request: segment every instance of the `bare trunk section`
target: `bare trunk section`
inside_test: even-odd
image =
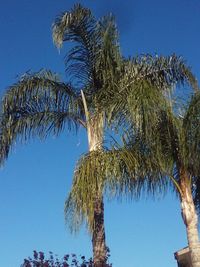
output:
[[[104,207],[103,198],[100,187],[101,187],[97,182],[96,195],[96,196],[94,200],[94,220],[92,238],[93,249],[93,253],[94,267],[105,267],[106,265],[106,253],[107,255],[106,248],[105,238],[104,217]],[[88,123],[88,138],[89,148],[90,152],[102,149],[103,129],[103,120],[102,116],[97,116],[92,118],[91,118]]]
[[[101,185],[97,183],[96,196],[93,203],[94,207],[94,218],[92,238],[93,251],[93,255],[94,267],[105,267],[107,266],[106,262],[107,258],[107,250],[105,238],[104,215],[104,208],[103,197],[101,189]],[[102,149],[103,137],[103,133],[104,121],[103,114],[91,115],[88,111],[86,100],[83,91],[81,92],[85,111],[87,128],[88,139],[89,149],[90,152],[100,150]]]
[[[188,244],[190,251],[192,266],[195,267],[200,267],[200,247],[198,229],[198,218],[195,207],[192,195],[190,181],[187,172],[183,170],[181,170],[180,177],[181,177],[180,182],[180,187],[182,192],[181,197],[181,203],[182,215],[185,226],[186,225]]]
[[[95,209],[94,210],[94,227],[92,239],[93,248],[93,252],[94,266],[97,267],[105,267],[106,265],[106,249],[105,238],[104,219],[104,207],[103,198],[101,197],[96,197],[96,198],[94,201],[94,205]]]

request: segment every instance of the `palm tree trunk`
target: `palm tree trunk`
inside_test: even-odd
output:
[[[93,202],[94,208],[94,216],[93,231],[92,235],[93,255],[94,267],[105,267],[106,265],[106,253],[107,255],[106,246],[105,236],[104,217],[104,208],[103,197],[101,191],[100,186],[97,181],[96,196]],[[88,124],[88,136],[89,148],[90,152],[103,149],[102,148],[103,128],[102,122],[102,118],[99,116],[95,118],[92,118]]]
[[[94,220],[93,233],[92,237],[93,251],[94,267],[105,267],[106,265],[106,249],[105,238],[104,219],[104,207],[103,198],[102,196],[100,197],[96,197],[96,199],[94,201]]]
[[[99,191],[99,186],[97,181],[96,196],[93,203],[94,207],[94,215],[93,231],[92,235],[93,255],[94,267],[105,267],[106,265],[106,255],[107,253],[106,248],[104,220],[104,208],[103,197],[101,192],[101,188]],[[93,122],[88,132],[89,134],[89,150],[92,151],[102,149],[102,139],[101,134],[102,130],[98,120],[98,126],[97,124]]]
[[[93,224],[92,240],[93,250],[93,255],[94,267],[106,267],[107,255],[107,249],[105,236],[104,217],[104,208],[103,197],[101,187],[97,180],[96,196],[93,202],[94,207]],[[86,100],[83,91],[81,91],[83,103],[85,111],[87,132],[88,137],[89,151],[91,152],[95,151],[102,150],[103,137],[104,123],[104,117],[102,113],[95,115],[90,114],[88,110]]]
[[[182,170],[181,169],[180,175],[181,179],[180,180],[180,188],[182,192],[181,197],[181,203],[182,215],[184,223],[186,227],[187,233],[188,244],[190,252],[192,267],[200,267],[200,247],[198,229],[198,218],[195,207],[192,195],[191,187],[191,183],[186,171]]]

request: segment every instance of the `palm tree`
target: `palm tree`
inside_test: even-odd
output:
[[[159,192],[165,192],[169,186],[173,188],[179,197],[181,205],[181,212],[183,221],[186,227],[188,243],[193,267],[200,267],[200,247],[198,229],[198,212],[200,212],[200,167],[199,163],[200,157],[200,93],[197,83],[192,75],[186,75],[190,84],[195,89],[190,101],[176,101],[172,88],[168,87],[168,90],[158,90],[158,86],[144,79],[142,80],[143,86],[136,81],[134,90],[127,89],[122,95],[123,102],[118,100],[115,105],[118,109],[113,111],[118,115],[118,110],[123,110],[123,114],[120,114],[118,120],[127,125],[127,131],[123,138],[128,157],[125,160],[126,170],[128,168],[129,175],[123,176],[121,182],[118,183],[117,193],[121,195],[130,194],[138,197],[142,191],[155,194]]]
[[[65,60],[66,72],[68,76],[68,81],[74,81],[65,83],[60,81],[57,75],[48,70],[43,70],[37,73],[27,73],[22,76],[19,81],[8,89],[3,99],[2,106],[1,133],[1,163],[8,155],[9,151],[15,140],[22,141],[38,136],[42,138],[46,137],[50,134],[58,135],[67,126],[69,130],[77,130],[81,127],[85,128],[87,132],[89,148],[90,153],[102,150],[105,122],[104,113],[99,111],[98,102],[95,95],[102,90],[109,90],[109,87],[120,78],[120,68],[121,56],[119,51],[116,28],[113,16],[104,17],[97,21],[92,14],[90,10],[78,4],[70,11],[62,14],[55,20],[53,27],[53,39],[58,48],[61,48],[63,42],[68,41],[73,42],[76,44],[67,54]],[[105,264],[107,255],[107,249],[105,241],[104,216],[104,207],[102,191],[101,187],[98,183],[98,177],[94,172],[94,178],[96,182],[95,193],[92,204],[92,220],[88,221],[92,236],[94,265],[97,266]]]
[[[69,80],[74,82],[61,82],[58,76],[51,71],[43,70],[37,73],[25,73],[17,83],[8,88],[2,102],[1,129],[0,133],[1,143],[1,164],[8,156],[9,152],[15,141],[23,141],[37,136],[44,138],[51,134],[57,135],[67,127],[71,130],[78,130],[81,126],[87,131],[89,151],[78,163],[74,176],[72,190],[66,202],[66,219],[71,217],[75,230],[85,219],[92,235],[94,267],[104,266],[106,261],[106,248],[104,222],[104,209],[103,194],[105,190],[112,191],[115,186],[128,179],[131,168],[128,164],[129,149],[105,149],[103,145],[105,138],[105,129],[115,126],[119,127],[113,122],[118,121],[126,123],[126,104],[130,108],[132,103],[136,103],[134,96],[137,88],[141,88],[145,93],[146,87],[150,86],[166,92],[171,85],[177,82],[183,82],[187,80],[194,84],[193,76],[179,57],[173,56],[167,58],[161,57],[152,58],[148,56],[132,61],[123,59],[120,53],[118,43],[118,36],[113,16],[109,16],[96,20],[89,9],[85,8],[78,4],[70,11],[62,14],[57,18],[53,26],[53,40],[59,49],[64,42],[71,41],[76,44],[67,54],[65,60],[66,72]],[[139,153],[133,158],[136,166],[141,160]],[[132,106],[132,110],[137,111],[138,105]],[[139,113],[135,112],[137,118]]]

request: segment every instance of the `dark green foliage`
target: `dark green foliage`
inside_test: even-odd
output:
[[[181,169],[185,170],[188,176],[188,186],[192,189],[194,203],[198,212],[200,211],[200,181],[199,174],[200,170],[199,166],[200,154],[200,145],[199,140],[200,134],[199,129],[200,119],[199,112],[200,108],[199,103],[199,91],[197,91],[193,94],[192,98],[184,108],[179,114],[173,107],[174,103],[166,96],[162,97],[162,94],[156,108],[156,100],[154,107],[150,94],[146,101],[145,108],[149,106],[154,108],[150,111],[149,116],[144,112],[144,116],[137,116],[135,120],[130,120],[130,124],[133,130],[128,132],[128,139],[123,139],[129,147],[135,144],[136,136],[137,132],[139,132],[139,137],[142,144],[139,150],[142,155],[141,159],[143,158],[142,166],[146,183],[142,183],[141,178],[142,187],[144,192],[145,189],[151,193],[155,193],[150,186],[158,186],[154,183],[157,179],[161,182],[159,186],[162,190],[162,181],[164,189],[168,185],[173,186],[174,190],[181,196],[183,193],[180,187],[181,180],[180,173]],[[156,173],[151,176],[147,172],[154,166],[157,173]],[[147,155],[147,161],[150,165],[145,169],[145,155]],[[166,183],[166,178],[172,179],[170,183]],[[158,100],[158,97],[153,96],[154,99]],[[159,172],[161,175],[161,179],[159,179]],[[143,101],[141,107],[145,102]],[[145,153],[149,150],[148,154]]]
[[[85,256],[77,257],[76,254],[67,254],[61,259],[60,259],[55,255],[51,252],[49,252],[49,254],[48,259],[43,252],[41,252],[33,251],[33,257],[29,257],[26,259],[24,259],[24,263],[20,266],[23,267],[94,267],[93,261],[91,257],[89,260],[86,260]],[[101,267],[113,267],[111,266],[113,265],[108,263]],[[108,247],[107,250],[107,261],[110,256]]]
[[[181,57],[174,55],[167,57],[160,56],[153,57],[149,55],[135,58],[131,60],[125,60],[121,73],[121,78],[111,89],[109,93],[105,92],[106,96],[100,98],[102,108],[110,102],[110,110],[107,108],[106,114],[111,121],[116,122],[116,116],[118,116],[117,121],[121,123],[127,123],[127,117],[132,123],[132,120],[136,121],[138,114],[142,113],[148,116],[159,109],[158,105],[163,105],[163,97],[170,99],[174,88],[178,85],[189,84],[195,91],[198,90],[197,81]],[[157,117],[155,113],[155,119]]]
[[[53,255],[53,253],[51,252],[49,252],[49,256],[50,257],[46,258],[44,253],[42,252],[40,252],[34,251],[33,256],[33,258],[29,257],[28,259],[24,259],[24,263],[20,266],[23,267],[93,267],[93,263],[91,258],[89,261],[86,261],[85,257],[83,255],[79,261],[76,255],[74,254],[69,255],[69,254],[66,255],[62,258],[64,259],[58,259],[58,257]]]
[[[2,105],[2,109],[3,117],[2,115],[1,140],[1,163],[8,155],[9,149],[12,145],[14,140],[25,141],[33,137],[38,136],[44,138],[53,132],[54,136],[58,134],[67,126],[69,130],[77,130],[77,129],[84,119],[82,103],[78,101],[78,95],[72,89],[70,85],[60,82],[55,74],[49,71],[42,70],[38,73],[32,74],[28,73],[22,76],[18,82],[9,88],[3,98]]]
[[[109,198],[118,197],[128,197],[136,199],[140,197],[141,193],[164,194],[169,184],[166,173],[166,169],[160,169],[160,159],[153,155],[150,149],[142,148],[143,144],[139,139],[133,144],[131,141],[128,145],[125,141],[123,147],[117,146],[112,149],[101,151],[101,150],[88,153],[83,156],[77,165],[74,176],[72,189],[69,196],[66,201],[65,206],[66,221],[67,221],[72,231],[78,230],[82,222],[87,218],[87,224],[92,232],[93,228],[94,204],[93,200],[99,191],[106,194]]]
[[[196,177],[194,177],[192,182],[193,182],[192,186],[193,192],[194,202],[197,209],[199,216],[200,214],[200,177],[198,176]]]
[[[78,4],[69,12],[62,13],[56,20],[53,26],[53,39],[56,46],[60,48],[64,42],[70,41],[75,42],[75,46],[68,52],[65,58],[66,72],[72,80],[78,82],[79,86],[86,87],[87,94],[90,93],[92,94],[96,91],[103,88],[108,80],[109,76],[114,76],[115,68],[120,60],[119,49],[117,43],[117,33],[114,18],[111,16],[104,17],[100,20],[96,20],[89,9],[85,8]]]

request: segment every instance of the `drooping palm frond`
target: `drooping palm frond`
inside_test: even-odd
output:
[[[161,118],[160,117],[161,112],[168,112],[170,109],[169,103],[166,100],[163,94],[159,92],[158,88],[154,86],[145,80],[140,80],[132,86],[132,90],[126,94],[118,94],[118,99],[111,108],[111,113],[108,106],[106,113],[109,123],[116,125],[117,129],[121,126],[129,131],[134,130],[134,134],[140,133],[144,138],[148,138],[150,141],[154,137],[154,133],[155,129],[159,123]]]
[[[194,178],[193,177],[192,188],[194,201],[196,209],[200,217],[200,177],[198,176]]]
[[[7,128],[6,130],[5,124],[4,126],[1,119],[0,137],[0,164],[1,166],[4,162],[4,161],[8,156],[10,150],[11,144],[12,142],[7,133]]]
[[[77,231],[82,223],[85,221],[90,231],[92,232],[94,211],[94,200],[97,194],[101,194],[103,193],[110,198],[116,197],[120,198],[124,197],[138,199],[142,193],[154,195],[158,192],[161,196],[166,191],[170,183],[167,178],[167,170],[160,165],[160,159],[154,158],[150,155],[150,151],[146,151],[137,145],[132,146],[127,145],[122,147],[104,151],[95,151],[84,155],[77,165],[74,175],[72,189],[65,203],[65,212],[66,222],[70,227],[71,231]]]
[[[185,63],[182,57],[179,57],[173,54],[167,57],[161,56],[156,56],[154,57],[150,55],[145,55],[136,57],[131,60],[129,64],[128,69],[129,74],[127,76],[130,82],[129,81],[128,85],[133,83],[139,79],[144,79],[148,81],[155,86],[161,90],[167,90],[171,89],[175,85],[184,85],[184,83],[188,83],[195,91],[198,90],[198,86],[197,81],[190,69]]]
[[[98,27],[100,32],[101,40],[99,47],[99,54],[96,63],[95,70],[97,74],[98,80],[100,83],[99,89],[103,91],[107,91],[108,95],[111,89],[112,92],[113,87],[117,82],[120,78],[121,73],[122,69],[122,63],[123,63],[118,41],[118,33],[114,16],[110,14],[110,15],[104,17],[99,21],[99,25]]]
[[[40,97],[44,98],[42,99],[49,98],[55,99],[58,103],[58,105],[64,102],[69,103],[70,108],[72,109],[74,105],[72,105],[77,98],[77,94],[75,90],[71,86],[70,84],[65,84],[60,81],[58,75],[55,74],[48,70],[42,70],[37,73],[26,73],[20,77],[18,82],[8,88],[3,98],[3,112],[8,113],[16,107],[22,106],[26,104],[30,101],[35,100],[36,103]],[[77,101],[77,106],[81,104]]]
[[[112,171],[114,171],[116,177],[120,173],[122,173],[121,167],[119,163],[119,159],[117,155],[110,151],[94,151],[84,155],[78,163],[74,175],[73,184],[72,189],[69,196],[66,201],[65,206],[66,222],[69,224],[72,231],[79,227],[83,221],[83,219],[87,221],[87,224],[90,231],[92,231],[93,226],[94,206],[94,200],[97,194],[102,195],[105,187],[106,180],[110,176]]]
[[[56,45],[58,48],[62,46],[63,42],[68,41],[73,41],[83,43],[87,48],[88,44],[91,48],[92,44],[90,38],[92,37],[92,33],[96,32],[95,31],[96,25],[96,21],[90,10],[90,9],[82,7],[80,4],[75,4],[73,8],[70,11],[64,12],[59,16],[58,16],[53,24],[53,40]]]
[[[103,88],[104,89],[108,90],[111,83],[116,77],[116,72],[121,59],[118,43],[118,35],[115,23],[114,17],[111,15],[104,17],[100,20],[96,20],[89,9],[85,8],[78,4],[69,12],[66,12],[57,18],[53,26],[53,40],[59,48],[63,42],[70,41],[75,42],[75,46],[67,53],[65,60],[67,74],[82,86],[91,97],[91,94]]]
[[[198,176],[200,171],[199,160],[200,162],[200,93],[198,90],[192,97],[190,102],[186,113],[183,120],[183,128],[185,136],[185,142],[187,157],[189,161],[188,162],[189,168],[193,174],[193,175]]]
[[[200,153],[199,149],[200,145],[199,140],[199,122],[200,118],[199,109],[200,100],[198,91],[196,91],[189,104],[188,109],[187,106],[184,116],[180,116],[171,108],[169,99],[164,95],[164,102],[162,101],[163,95],[160,100],[154,96],[155,100],[159,103],[157,107],[151,101],[151,96],[145,98],[150,105],[154,109],[158,108],[157,113],[152,110],[149,114],[148,120],[142,119],[146,126],[151,125],[145,129],[147,129],[146,136],[143,128],[140,134],[139,133],[141,143],[144,147],[149,149],[150,153],[147,160],[151,161],[151,166],[146,167],[149,171],[155,159],[156,164],[154,169],[158,171],[160,170],[161,178],[165,180],[167,178],[171,180],[170,184],[173,185],[174,191],[178,194],[182,194],[180,186],[180,168],[184,166],[187,171],[189,177],[188,182],[191,186],[193,193],[193,197],[196,208],[199,212],[200,203],[199,184],[199,172],[200,170],[199,165]],[[150,194],[152,191],[152,184],[156,187],[160,185],[155,183],[158,181],[151,178],[155,177],[159,178],[159,171],[157,175],[149,176],[150,175],[145,176],[149,179],[143,181],[140,178],[142,188],[148,188]],[[129,137],[130,145],[135,142],[135,136],[137,132],[133,129]],[[160,180],[161,190],[163,185],[162,180]],[[142,158],[145,160],[146,153],[144,153]],[[154,115],[157,120],[154,123]],[[142,168],[146,168],[144,164]],[[143,103],[140,104],[143,108]],[[138,116],[138,120],[141,121],[141,120]],[[145,184],[144,181],[149,182]]]
[[[165,194],[167,188],[172,184],[168,181],[168,177],[173,173],[173,163],[171,155],[168,151],[163,152],[161,143],[162,141],[162,136],[158,137],[155,132],[155,137],[151,140],[146,138],[141,134],[134,131],[129,131],[123,135],[123,139],[122,144],[117,144],[117,148],[121,151],[121,155],[123,159],[124,164],[129,166],[128,170],[129,176],[132,171],[132,163],[128,160],[133,154],[137,161],[137,171],[135,175],[131,175],[131,180],[133,176],[136,181],[132,190],[137,193],[136,195],[131,193],[136,199],[143,193],[148,195],[149,194],[152,196],[161,194]],[[124,158],[124,155],[127,155],[127,158]],[[131,189],[131,183],[130,186]]]
[[[188,107],[184,117],[183,120],[184,145],[185,151],[184,163],[188,170],[191,176],[191,184],[193,195],[193,197],[197,212],[198,212],[200,216],[200,176],[199,178],[200,168],[199,164],[200,158],[200,103],[200,93],[198,90],[191,98],[190,102],[188,103]]]
[[[153,86],[145,81],[141,81],[134,89],[127,99],[126,108],[118,114],[124,119],[124,123],[128,125],[127,131],[122,130],[122,135],[123,141],[121,145],[126,144],[133,151],[137,152],[142,157],[137,161],[142,162],[142,164],[139,169],[144,171],[144,173],[137,174],[138,182],[141,186],[136,188],[142,188],[150,194],[154,195],[155,189],[158,188],[158,191],[165,191],[166,179],[170,178],[169,180],[169,184],[174,184],[176,188],[178,185],[179,177],[175,175],[177,165],[174,165],[174,161],[178,163],[184,162],[184,158],[183,155],[185,151],[183,144],[183,133],[182,128],[183,120],[174,114],[170,99],[164,94],[154,85]],[[122,114],[125,110],[126,114]],[[145,179],[141,179],[141,177],[145,177]]]
[[[6,93],[3,99],[2,104],[1,133],[2,145],[1,163],[8,156],[9,146],[10,148],[15,140],[26,140],[34,136],[45,137],[50,133],[57,134],[61,132],[66,125],[70,129],[76,129],[80,124],[84,125],[84,119],[82,103],[79,99],[77,94],[73,91],[70,85],[66,85],[58,81],[58,78],[50,72],[44,71],[34,74],[27,74],[22,77],[19,82],[9,88]]]
[[[172,161],[176,160],[175,161],[180,164],[183,160],[183,157],[184,149],[182,145],[183,142],[182,119],[174,115],[172,110],[170,109],[168,110],[161,110],[160,114],[159,115],[159,122],[153,130],[154,130],[155,137],[155,141],[152,140],[152,147],[154,151],[158,149],[165,158],[164,160],[168,159],[168,158]]]
[[[99,53],[98,45],[100,36],[97,30],[97,22],[89,9],[83,7],[79,4],[76,4],[71,11],[63,13],[56,19],[53,25],[53,40],[57,47],[62,47],[63,42],[70,41],[75,42],[76,46],[69,51],[66,56],[66,71],[72,74],[75,74],[75,77],[88,82],[93,74],[96,57],[96,53]]]
[[[158,117],[159,111],[169,107],[173,108],[173,104],[174,104],[169,96],[173,88],[177,85],[187,83],[196,90],[198,89],[197,81],[182,59],[174,55],[167,57],[158,57],[144,56],[133,59],[124,63],[124,67],[123,74],[115,85],[109,92],[108,96],[104,95],[104,98],[99,98],[102,108],[106,108],[106,114],[108,121],[118,123],[117,127],[125,122],[127,125],[127,120],[133,122],[134,126],[139,125],[142,127],[142,132],[149,132],[151,123],[155,123]],[[166,106],[166,100],[168,103]],[[144,130],[145,125],[146,127],[145,131]]]

